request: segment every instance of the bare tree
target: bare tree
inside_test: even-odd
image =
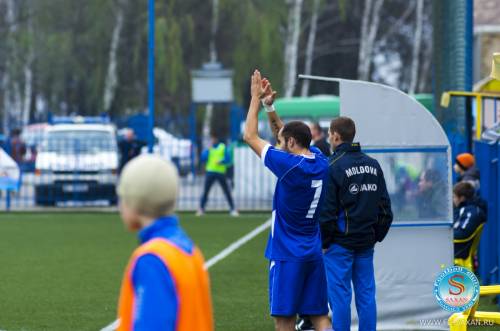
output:
[[[215,40],[216,40],[217,31],[218,27],[219,9],[219,0],[212,0],[212,20],[211,25],[210,50],[210,62],[217,63],[217,53]],[[212,119],[214,111],[214,106],[212,103],[208,103],[206,106],[204,119],[202,131],[202,145],[204,148],[208,148],[210,144],[211,127]]]
[[[429,80],[432,61],[432,47],[433,49],[432,31],[433,31],[430,14],[427,10],[426,14],[424,11],[424,18],[422,38],[422,61],[420,73],[419,77],[418,90],[421,93],[426,92],[430,92]],[[429,8],[429,2],[427,2],[427,7],[424,8]]]
[[[422,41],[423,12],[424,6],[424,0],[417,0],[416,19],[415,26],[415,30],[413,50],[412,58],[411,71],[411,77],[409,89],[408,91],[410,94],[414,94],[417,87],[418,80],[419,60],[420,52]]]
[[[217,60],[217,54],[216,45],[215,41],[218,28],[219,12],[219,0],[212,0],[212,19],[211,30],[210,51],[210,61],[212,62],[216,62]]]
[[[118,0],[116,8],[116,20],[113,31],[110,48],[109,55],[109,61],[106,79],[104,87],[103,104],[103,108],[105,112],[109,112],[115,95],[116,87],[118,83],[117,70],[117,65],[118,61],[117,56],[117,52],[121,37],[121,32],[123,27],[125,7],[127,3],[127,0]]]
[[[289,10],[287,32],[284,56],[285,56],[285,66],[284,85],[285,97],[289,97],[293,96],[296,84],[298,50],[300,33],[301,19],[301,12],[303,0],[287,0]]]
[[[15,0],[4,0],[6,8],[5,15],[5,20],[7,27],[7,35],[6,42],[8,50],[5,65],[5,70],[2,81],[3,97],[3,129],[4,133],[9,132],[10,121],[10,117],[12,113],[19,115],[20,107],[19,108],[20,98],[18,83],[13,83],[13,79],[11,77],[11,60],[12,54],[15,54],[16,45],[13,39],[17,28],[15,22]]]
[[[305,63],[304,74],[309,75],[311,74],[314,55],[315,43],[317,30],[317,26],[320,3],[321,0],[314,0],[313,8],[311,18],[311,24],[308,37],[305,58]],[[305,79],[307,80],[303,80],[301,92],[301,96],[307,96],[309,92],[310,80]]]
[[[33,30],[32,21],[31,17],[32,13],[31,4],[27,8],[28,11],[26,25],[27,23],[27,33],[29,42],[28,47],[27,57],[23,67],[24,75],[24,100],[22,106],[22,125],[28,125],[30,117],[30,113],[32,102],[33,80],[33,70],[32,66],[34,61],[35,54],[34,53]]]
[[[358,78],[362,80],[368,80],[370,77],[370,68],[372,60],[372,54],[379,25],[380,19],[380,13],[384,0],[365,0],[365,5],[363,13],[361,32],[359,53],[358,72]]]

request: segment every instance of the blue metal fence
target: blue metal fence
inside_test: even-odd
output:
[[[484,284],[498,284],[500,277],[499,267],[500,263],[500,240],[499,233],[500,229],[499,224],[500,217],[498,203],[499,205],[500,173],[500,165],[498,161],[500,154],[500,146],[497,142],[477,141],[475,144],[475,149],[476,163],[481,174],[480,191],[482,198],[486,200],[488,204],[488,219],[483,231],[479,249],[479,274]]]

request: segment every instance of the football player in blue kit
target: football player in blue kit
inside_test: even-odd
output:
[[[319,222],[319,208],[323,195],[323,184],[328,172],[328,160],[315,147],[310,147],[311,135],[309,127],[304,122],[294,121],[284,124],[274,110],[273,102],[276,94],[267,79],[262,79],[260,72],[256,70],[251,79],[251,100],[245,126],[244,139],[256,154],[260,156],[265,166],[278,178],[273,199],[272,224],[265,255],[270,262],[269,287],[270,314],[274,317],[276,330],[293,331],[297,314],[310,316],[317,330],[322,331],[330,328],[328,314],[326,278],[322,255]],[[277,146],[273,147],[266,141],[260,138],[258,132],[258,114],[262,103],[264,104],[273,133],[277,141]]]

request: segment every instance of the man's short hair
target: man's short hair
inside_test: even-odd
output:
[[[339,117],[331,121],[330,127],[330,131],[332,134],[336,132],[340,137],[343,142],[352,143],[356,134],[356,130],[355,123],[351,118],[347,117]]]
[[[458,197],[463,197],[467,200],[471,200],[475,195],[475,190],[472,184],[468,182],[460,182],[455,185],[453,189],[453,193]]]
[[[210,132],[210,137],[215,139],[220,140],[220,134],[214,130],[212,129]]]
[[[309,148],[311,143],[312,137],[310,129],[306,124],[301,121],[292,121],[286,124],[285,124],[282,130],[282,135],[285,140],[287,140],[290,138],[294,138],[297,144],[301,147],[305,148]]]
[[[323,130],[320,124],[318,123],[320,122],[313,122],[312,125],[312,127],[316,130],[321,133],[323,132]]]
[[[174,212],[178,191],[178,185],[179,179],[177,170],[172,162],[163,160],[156,156],[150,155],[141,155],[130,161],[123,169],[117,189],[118,197],[139,214],[153,218],[169,215]]]
[[[14,137],[20,136],[22,131],[20,130],[22,129],[17,128],[13,128],[15,129],[11,130],[11,136]]]

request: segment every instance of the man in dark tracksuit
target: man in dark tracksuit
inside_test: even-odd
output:
[[[376,242],[381,242],[387,234],[393,219],[390,200],[382,170],[378,162],[361,152],[360,144],[353,142],[355,135],[355,123],[348,117],[340,117],[332,121],[329,132],[330,143],[334,148],[334,152],[329,161],[329,173],[326,181],[325,198],[320,219],[323,246],[325,250],[324,261],[327,274],[329,300],[332,311],[332,322],[334,331],[350,331],[351,313],[350,307],[352,295],[351,282],[354,288],[356,306],[358,314],[360,331],[376,331],[376,321],[375,280],[373,263],[374,247]]]

